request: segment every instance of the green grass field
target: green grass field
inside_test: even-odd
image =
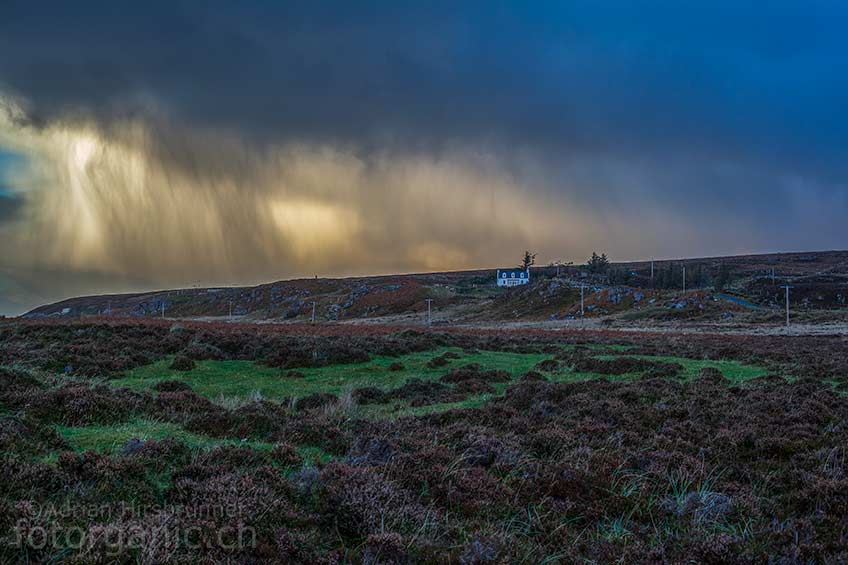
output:
[[[293,378],[285,375],[289,372],[246,361],[201,361],[190,371],[177,371],[169,369],[171,358],[129,371],[125,377],[110,381],[110,385],[139,390],[152,390],[157,383],[168,380],[178,380],[186,383],[197,393],[214,401],[231,405],[257,398],[279,401],[288,398],[297,398],[314,393],[325,392],[339,395],[356,388],[373,387],[388,390],[401,386],[410,379],[436,380],[452,368],[475,362],[485,369],[505,370],[514,380],[531,369],[539,362],[551,358],[550,354],[483,351],[467,353],[457,348],[441,348],[431,351],[414,353],[399,357],[378,356],[367,362],[297,370],[304,378]],[[701,369],[707,367],[717,368],[734,384],[764,375],[765,369],[732,361],[695,360],[677,357],[659,357],[639,356],[650,360],[680,363],[684,368],[681,378],[685,380],[696,377]],[[637,379],[642,373],[631,373],[615,376],[576,372],[566,367],[546,375],[554,382],[568,382],[606,378],[613,380]],[[431,359],[447,352],[452,352],[460,356],[447,366],[431,368],[426,365]],[[403,370],[392,371],[388,367],[397,361],[403,365]],[[626,347],[604,347],[605,350],[628,352]],[[468,401],[441,406],[441,408],[466,406]],[[496,383],[495,388],[500,394],[509,383]],[[597,357],[611,360],[614,355],[604,354]],[[479,404],[479,399],[475,397],[470,404]],[[417,410],[408,412],[416,414],[422,411]]]
[[[76,450],[111,451],[120,447],[130,439],[137,438],[145,441],[150,440],[161,440],[169,437],[182,441],[191,447],[200,448],[209,448],[221,445],[248,445],[256,449],[270,449],[272,445],[256,442],[239,442],[231,440],[221,440],[194,434],[187,431],[177,424],[150,420],[136,419],[122,424],[80,427],[57,426],[55,430]]]
[[[541,361],[551,358],[551,354],[483,351],[467,353],[458,348],[440,348],[435,350],[410,354],[399,357],[375,357],[367,362],[297,370],[304,378],[292,378],[285,375],[288,371],[262,366],[249,361],[202,361],[193,370],[182,372],[169,369],[171,358],[132,370],[122,378],[109,381],[112,386],[151,391],[157,383],[167,380],[177,380],[187,383],[197,393],[226,406],[234,406],[258,398],[277,401],[323,392],[343,395],[358,387],[377,387],[387,391],[400,386],[410,379],[437,380],[452,368],[475,362],[485,369],[504,370],[512,376],[512,382],[492,383],[496,392],[470,396],[461,401],[413,407],[401,402],[350,407],[352,417],[377,418],[392,418],[421,415],[453,409],[478,407],[504,392],[513,382]],[[57,431],[77,450],[113,451],[132,438],[152,440],[174,437],[195,448],[201,449],[228,444],[243,444],[258,449],[270,449],[270,444],[217,440],[188,432],[176,424],[147,420],[134,420],[120,425],[81,427],[57,427]],[[680,363],[684,368],[680,378],[686,380],[696,377],[703,367],[717,367],[734,385],[763,375],[767,372],[761,367],[745,365],[736,361],[711,361],[672,357],[640,357],[651,360]],[[572,382],[606,378],[612,380],[627,380],[640,378],[641,372],[612,376],[574,371],[567,367],[545,374],[552,382]],[[461,357],[446,366],[434,368],[426,367],[430,359],[451,351]],[[616,356],[600,352],[619,351],[626,356],[629,346],[612,347],[596,347],[599,358],[611,359]],[[326,454],[308,452],[308,447],[303,458],[325,458]],[[393,371],[388,367],[397,361],[403,364],[403,370]]]
[[[177,424],[167,422],[143,419],[135,419],[121,424],[80,427],[56,426],[56,431],[76,451],[116,452],[131,439],[139,439],[145,441],[173,438],[183,442],[191,449],[203,450],[221,446],[246,446],[261,451],[268,451],[274,446],[270,443],[251,441],[238,441],[226,439],[218,439],[192,433],[187,431]],[[332,456],[315,447],[301,447],[297,450],[305,461],[316,461],[324,463],[330,460]],[[59,454],[53,453],[50,458],[54,458]]]
[[[163,380],[180,380],[191,386],[195,392],[212,400],[232,397],[246,399],[259,395],[270,400],[301,397],[318,392],[341,393],[348,389],[371,386],[387,390],[403,385],[410,378],[436,380],[451,368],[469,363],[479,363],[483,368],[505,370],[516,378],[550,355],[484,351],[467,355],[457,348],[441,348],[436,350],[395,357],[375,357],[369,362],[313,368],[297,369],[305,378],[291,378],[284,376],[287,371],[255,364],[249,361],[200,361],[194,370],[185,372],[169,370],[170,359],[129,371],[125,378],[111,380],[110,384],[138,390],[148,390]],[[425,366],[431,359],[448,351],[461,355],[461,359],[452,361],[448,367],[429,368]],[[404,370],[390,372],[389,365],[397,361],[404,365]]]
[[[743,364],[737,361],[727,360],[697,360],[680,357],[662,356],[629,355],[632,357],[655,361],[681,364],[684,368],[680,375],[681,380],[689,380],[697,377],[701,369],[710,367],[718,369],[729,381],[732,386],[754,378],[764,376],[768,371],[762,367]],[[581,373],[567,371],[553,376],[552,380],[563,381],[575,381],[595,379],[602,376],[594,373]],[[640,377],[640,372],[614,376],[605,376],[611,380],[628,380]],[[601,359],[615,359],[615,355],[597,355]]]

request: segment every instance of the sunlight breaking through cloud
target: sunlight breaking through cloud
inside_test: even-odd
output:
[[[28,165],[16,180],[25,201],[23,221],[3,228],[9,243],[3,260],[22,267],[94,271],[170,284],[198,281],[252,282],[285,276],[460,268],[496,264],[510,251],[516,256],[524,247],[554,241],[577,231],[584,222],[568,214],[561,201],[554,207],[499,168],[492,156],[466,150],[442,157],[382,152],[363,157],[353,150],[294,143],[259,149],[226,134],[160,129],[141,121],[123,121],[102,129],[84,122],[55,122],[40,128],[7,118],[0,128],[0,143],[28,156]]]

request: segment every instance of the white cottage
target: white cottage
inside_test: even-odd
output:
[[[497,270],[497,286],[504,286],[508,287],[526,284],[529,283],[530,277],[529,269],[526,270],[520,269],[501,269]]]

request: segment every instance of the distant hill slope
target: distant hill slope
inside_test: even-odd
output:
[[[792,284],[794,302],[808,308],[843,308],[848,296],[848,251],[825,251],[655,261],[653,280],[650,261],[612,263],[604,273],[591,273],[581,265],[562,268],[558,277],[556,267],[533,267],[530,285],[505,290],[495,286],[495,269],[487,270],[344,278],[299,279],[246,287],[176,289],[142,293],[80,297],[36,308],[24,316],[33,317],[128,316],[181,318],[230,317],[260,321],[307,320],[311,318],[338,321],[371,318],[421,317],[427,310],[427,299],[433,299],[440,320],[550,319],[572,317],[580,313],[580,286],[584,286],[584,312],[590,316],[618,314],[630,310],[666,308],[690,311],[695,315],[709,311],[718,297],[697,292],[721,284],[724,292],[766,308],[777,307],[783,299],[781,285]],[[677,296],[682,292],[684,265],[691,299],[685,309]]]
[[[474,295],[479,289],[488,287],[494,280],[494,271],[466,271],[462,272],[343,278],[322,278],[282,281],[249,287],[226,287],[179,289],[127,294],[78,297],[39,307],[27,313],[26,317],[98,315],[127,316],[161,316],[163,312],[166,317],[247,317],[255,319],[298,319],[311,318],[314,309],[316,318],[334,320],[391,315],[419,310],[431,294],[437,295],[447,303],[462,302],[462,294]]]

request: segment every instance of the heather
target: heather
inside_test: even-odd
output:
[[[4,475],[0,482],[4,560],[91,562],[495,562],[839,562],[848,558],[848,480],[844,469],[848,431],[844,357],[839,338],[729,338],[580,333],[386,332],[323,335],[254,331],[255,347],[247,348],[248,329],[90,324],[77,326],[1,324],[0,431]],[[118,366],[92,342],[100,336],[103,348],[125,344],[138,360]],[[58,531],[58,542],[40,543],[41,534]],[[87,370],[58,368],[64,361]],[[194,364],[174,364],[181,355]]]

